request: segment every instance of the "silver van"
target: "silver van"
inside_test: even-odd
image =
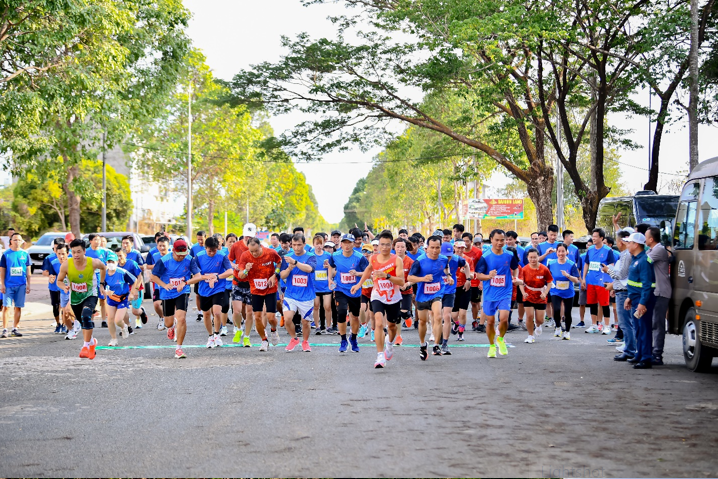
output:
[[[675,261],[671,268],[673,294],[669,311],[669,331],[683,336],[683,349],[686,366],[693,371],[705,371],[710,368],[713,356],[718,355],[718,157],[700,163],[690,174],[681,193],[674,225],[673,246]]]

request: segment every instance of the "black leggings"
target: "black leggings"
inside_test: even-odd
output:
[[[598,315],[598,309],[599,305],[600,304],[597,303],[589,305],[590,313],[593,317]],[[608,306],[602,306],[603,317],[605,318],[609,318],[610,320],[610,307]]]
[[[560,319],[561,305],[563,304],[564,308],[564,312],[565,330],[570,332],[571,327],[572,323],[572,316],[571,316],[573,304],[573,297],[569,298],[563,298],[556,295],[552,295],[551,299],[551,303],[553,308],[554,313],[554,317],[557,318],[556,325],[560,327]]]

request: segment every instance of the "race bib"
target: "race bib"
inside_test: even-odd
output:
[[[496,276],[490,280],[490,285],[494,287],[505,287],[506,285],[506,275],[498,275]]]
[[[183,278],[170,278],[169,283],[171,287],[171,288],[175,288],[180,285],[183,281]]]
[[[438,293],[441,289],[441,285],[438,281],[434,283],[426,283],[424,286],[424,292],[426,295],[430,295]]]
[[[325,270],[318,270],[320,271],[315,271],[315,280],[318,281],[327,281],[328,279],[328,272]]]
[[[376,281],[376,286],[379,292],[389,292],[394,290],[394,284],[389,280],[384,279],[380,279]]]
[[[76,293],[85,293],[88,291],[86,283],[71,283],[71,290]]]
[[[256,289],[260,290],[264,290],[268,288],[268,280],[266,279],[254,279],[254,285]]]
[[[308,276],[304,275],[294,275],[292,278],[292,285],[296,287],[307,287],[308,285]]]
[[[13,276],[23,276],[23,268],[21,267],[11,267],[10,270],[10,275]]]
[[[556,281],[556,289],[561,290],[568,290],[569,288],[570,282],[568,281]]]
[[[591,261],[589,265],[589,271],[600,271],[600,266],[601,266],[600,262],[596,261]]]
[[[362,284],[362,288],[367,289],[373,288],[374,284],[372,279],[368,279]]]
[[[348,273],[340,273],[340,280],[342,284],[351,284],[355,283],[355,277],[352,275]]]

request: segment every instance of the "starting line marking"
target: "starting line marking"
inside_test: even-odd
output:
[[[148,345],[126,346],[118,346],[114,347],[108,346],[97,346],[96,350],[116,350],[139,349],[173,349],[177,347],[174,345]],[[452,344],[450,348],[488,348],[490,344]],[[332,347],[339,348],[339,343],[310,343],[310,347]],[[232,347],[243,348],[243,344],[237,344],[231,343],[229,344],[224,344],[220,348]],[[420,344],[403,344],[398,348],[419,348]],[[206,348],[206,345],[183,345],[182,348]],[[286,347],[288,343],[280,343],[272,348]],[[516,347],[510,343],[506,343],[507,347],[512,348]],[[252,347],[259,348],[260,344],[252,344]],[[372,344],[364,345],[364,347],[375,346]]]

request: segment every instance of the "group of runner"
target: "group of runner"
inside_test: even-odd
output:
[[[431,341],[433,356],[451,355],[448,339],[464,340],[469,307],[473,318],[472,329],[487,334],[490,358],[509,354],[504,337],[508,329],[524,329],[528,334],[525,343],[533,344],[542,333],[544,325],[554,328],[554,337],[571,340],[572,312],[575,294],[582,309],[588,304],[592,322],[586,333],[610,334],[610,298],[615,295],[626,303],[621,286],[630,261],[621,253],[622,268],[613,268],[619,257],[601,228],[594,229],[588,251],[582,255],[573,243],[573,232],[565,230],[559,243],[559,227],[550,224],[546,233],[533,233],[526,248],[520,245],[515,231],[492,230],[485,245],[482,235],[466,232],[460,223],[426,237],[402,229],[396,238],[388,229],[375,236],[366,228],[315,234],[308,245],[301,226],[291,233],[271,234],[269,246],[258,239],[256,225],[245,224],[242,236],[198,233],[193,247],[184,237],[171,242],[162,232],[155,235],[157,245],[144,258],[133,246],[133,237],[125,237],[117,253],[102,247],[102,235],[89,235],[89,248],[83,240],[69,236],[54,240],[52,255],[43,264],[56,323],[56,331],[71,340],[83,332],[82,358],[94,359],[97,340],[93,335],[94,319],[98,314],[110,333],[109,347],[119,345],[118,333],[124,339],[149,321],[142,303],[145,271],[150,279],[154,312],[159,316],[158,330],[166,330],[167,338],[175,343],[175,358],[185,358],[184,345],[192,288],[195,294],[198,322],[203,322],[208,334],[207,349],[222,347],[228,324],[234,326],[234,342],[250,348],[253,328],[259,336],[261,352],[279,344],[278,328],[285,327],[289,339],[285,350],[311,352],[309,337],[313,328],[316,334],[340,334],[339,352],[360,352],[358,339],[369,334],[377,349],[376,368],[384,368],[394,355],[394,346],[402,345],[401,329],[418,328],[420,360],[427,361]],[[30,261],[19,234],[11,235],[11,247],[0,258],[0,291],[4,297],[3,337],[7,336],[6,324],[9,308],[14,308],[13,336],[21,336],[18,327],[25,294],[30,290]],[[620,357],[634,360],[635,341],[626,343]],[[625,250],[632,232],[621,230],[619,250]],[[518,309],[518,325],[510,324],[513,309]]]

